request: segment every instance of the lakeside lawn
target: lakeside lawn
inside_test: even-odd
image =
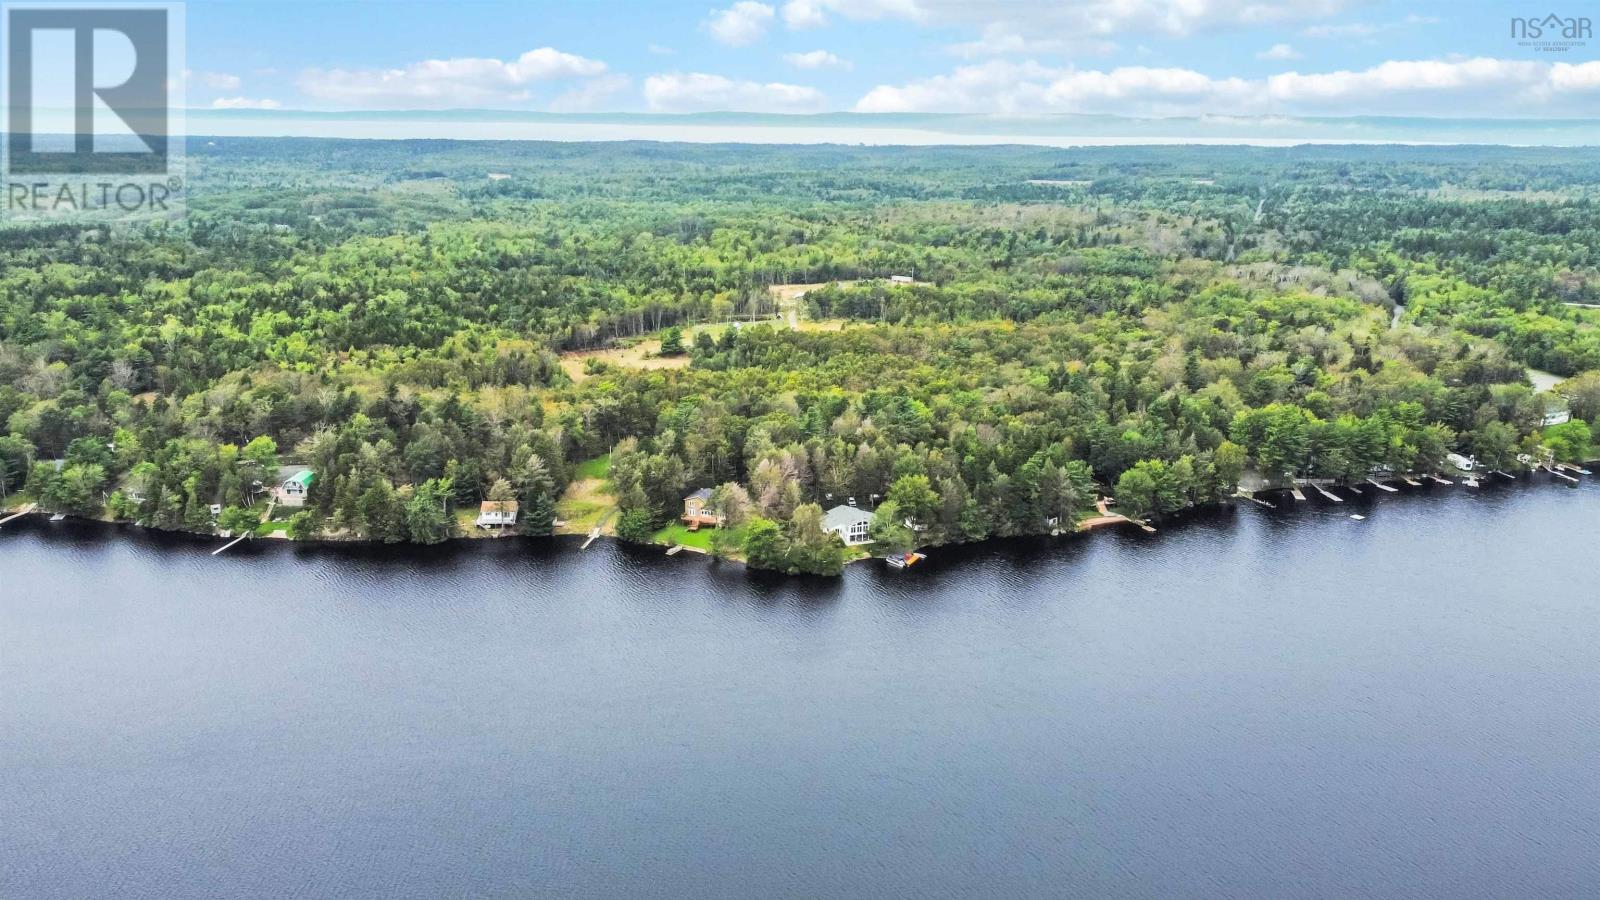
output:
[[[586,534],[596,527],[609,528],[610,515],[615,505],[615,498],[610,495],[609,475],[611,459],[610,453],[578,463],[574,469],[572,480],[555,506],[557,518],[567,524],[557,528],[557,533],[570,534]]]
[[[592,479],[604,479],[609,477],[611,458],[610,453],[581,462],[574,468],[573,481]]]
[[[668,546],[679,544],[709,552],[713,535],[718,529],[710,527],[703,527],[692,533],[684,523],[674,523],[656,532],[652,539],[656,543]],[[744,536],[742,528],[722,529],[728,532],[736,547],[743,546]]]

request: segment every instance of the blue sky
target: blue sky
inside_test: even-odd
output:
[[[737,2],[549,2],[354,0],[335,2],[192,0],[187,5],[187,102],[191,107],[315,109],[485,108],[572,111],[981,112],[1021,115],[1080,112],[1137,115],[1307,115],[1600,116],[1600,42],[1593,37],[1562,49],[1525,45],[1510,37],[1512,15],[1600,16],[1592,3],[1560,0],[1548,9],[1519,3],[1328,0],[745,0]]]

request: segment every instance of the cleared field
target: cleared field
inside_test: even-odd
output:
[[[574,382],[581,382],[590,377],[585,370],[587,360],[594,359],[625,368],[646,369],[674,369],[688,367],[691,358],[687,355],[666,357],[656,356],[661,345],[659,340],[645,340],[631,346],[587,351],[573,351],[561,354],[560,363],[563,369]]]
[[[604,520],[603,533],[610,534],[615,532],[608,515],[615,506],[615,499],[608,491],[608,484],[604,479],[596,477],[574,479],[557,503],[557,518],[565,523],[556,529],[557,534],[586,534]]]

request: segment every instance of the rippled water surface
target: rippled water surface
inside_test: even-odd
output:
[[[1594,897],[1600,875],[1600,487],[1540,484],[1443,488],[1270,510],[1247,505],[1142,533],[938,549],[926,566],[897,574],[863,563],[835,582],[763,578],[692,556],[519,540],[426,550],[297,549],[261,542],[213,559],[212,543],[35,519],[0,530],[0,898],[431,897]]]

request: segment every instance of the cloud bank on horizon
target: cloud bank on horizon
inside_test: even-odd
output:
[[[1534,38],[1513,31],[1512,19],[1531,13],[1520,3],[1449,4],[1435,0],[988,0],[738,0],[725,4],[596,0],[590,4],[487,2],[456,5],[431,33],[419,19],[440,14],[438,5],[400,1],[326,13],[313,6],[191,0],[188,9],[192,74],[185,82],[191,105],[219,108],[398,109],[496,108],[556,111],[966,113],[1018,115],[1074,113],[1162,116],[1382,115],[1476,117],[1600,117],[1600,45],[1589,32],[1562,30],[1585,16],[1588,4],[1568,1]],[[294,21],[302,36],[362,28],[365,40],[340,59],[349,42],[302,39],[298,55],[272,43],[273,16]],[[298,56],[298,64],[241,67],[238,61]]]

